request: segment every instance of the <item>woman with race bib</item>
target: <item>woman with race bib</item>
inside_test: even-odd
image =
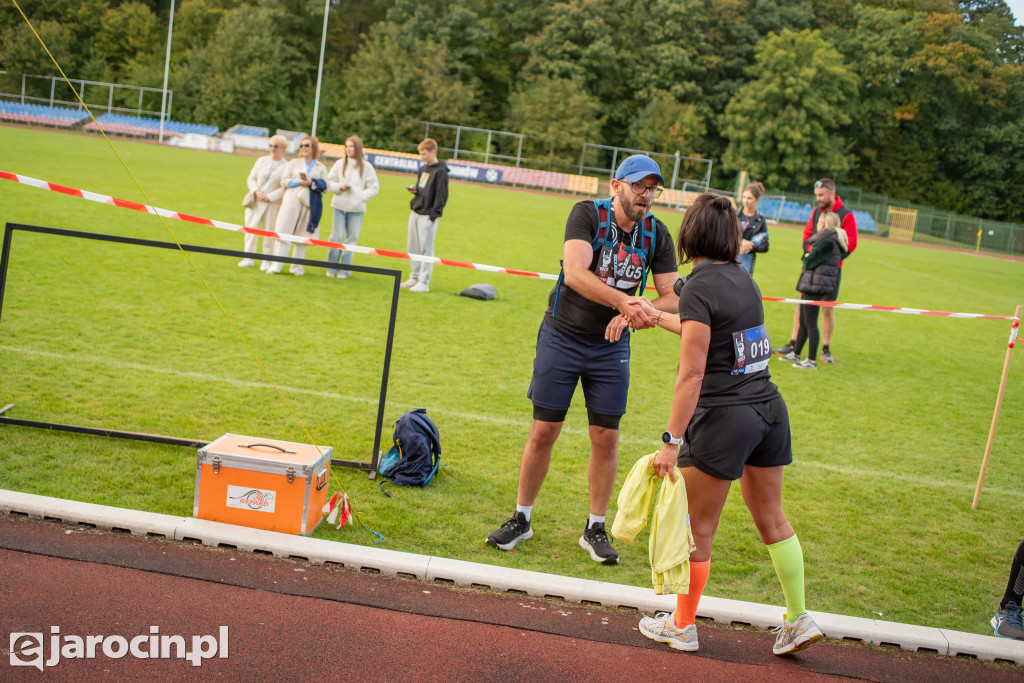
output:
[[[782,506],[783,467],[793,461],[787,408],[767,369],[772,352],[765,326],[760,289],[736,259],[742,245],[737,216],[726,198],[704,192],[686,212],[676,242],[681,263],[693,262],[691,275],[676,284],[680,294],[678,316],[647,308],[660,326],[681,336],[678,374],[662,449],[654,461],[655,473],[675,479],[674,465],[679,467],[685,483],[691,528],[697,547],[691,555],[689,593],[677,596],[677,611],[643,618],[638,627],[645,636],[684,651],[698,650],[695,617],[699,600],[708,579],[713,540],[732,482],[739,479],[743,497],[771,557],[785,597],[787,611],[772,652],[781,655],[801,650],[824,636],[804,607],[803,553]],[[606,335],[611,339],[622,332],[621,316],[610,323]]]

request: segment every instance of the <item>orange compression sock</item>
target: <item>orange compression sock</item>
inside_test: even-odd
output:
[[[708,579],[710,570],[710,559],[702,562],[690,561],[690,572],[689,593],[677,595],[677,606],[675,614],[675,625],[679,628],[684,628],[695,623],[695,618],[698,604]]]

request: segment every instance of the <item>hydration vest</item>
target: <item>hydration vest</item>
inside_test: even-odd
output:
[[[598,229],[594,237],[591,241],[592,250],[596,251],[604,247],[613,248],[619,242],[612,233],[611,226],[612,198],[603,198],[592,201],[598,214]],[[655,219],[652,213],[647,213],[643,221],[633,228],[641,230],[641,242],[640,249],[644,256],[645,262],[642,273],[638,294],[642,295],[646,288],[647,274],[653,264],[656,233]],[[552,317],[556,317],[561,288],[564,282],[564,266],[560,271],[557,283],[555,300],[552,312]],[[564,260],[559,260],[561,268]]]

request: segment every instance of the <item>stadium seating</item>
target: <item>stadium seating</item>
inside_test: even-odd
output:
[[[160,119],[155,119],[107,113],[100,116],[97,120],[105,131],[126,135],[147,136],[158,132],[160,128]],[[187,123],[170,120],[165,120],[164,125],[165,134],[183,134],[194,133],[206,135],[213,135],[217,133],[219,128],[215,126]],[[91,122],[84,126],[84,130],[96,130],[96,124]]]
[[[89,117],[85,110],[36,104],[24,104],[16,102],[0,100],[0,119],[19,122],[62,127],[70,127]]]
[[[231,134],[258,137],[269,137],[269,130],[264,127],[249,126],[240,124],[235,126],[225,133]]]
[[[811,215],[814,207],[810,205],[791,201],[785,201],[780,216],[780,220],[805,224]],[[865,232],[878,233],[878,226],[871,214],[866,211],[852,210],[857,224],[858,232]],[[768,216],[777,212],[779,199],[764,199],[761,204],[760,211]]]

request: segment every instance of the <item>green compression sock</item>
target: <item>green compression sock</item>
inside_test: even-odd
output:
[[[804,566],[802,548],[796,535],[767,547],[785,596],[787,612],[785,619],[792,623],[801,615],[805,613]]]

